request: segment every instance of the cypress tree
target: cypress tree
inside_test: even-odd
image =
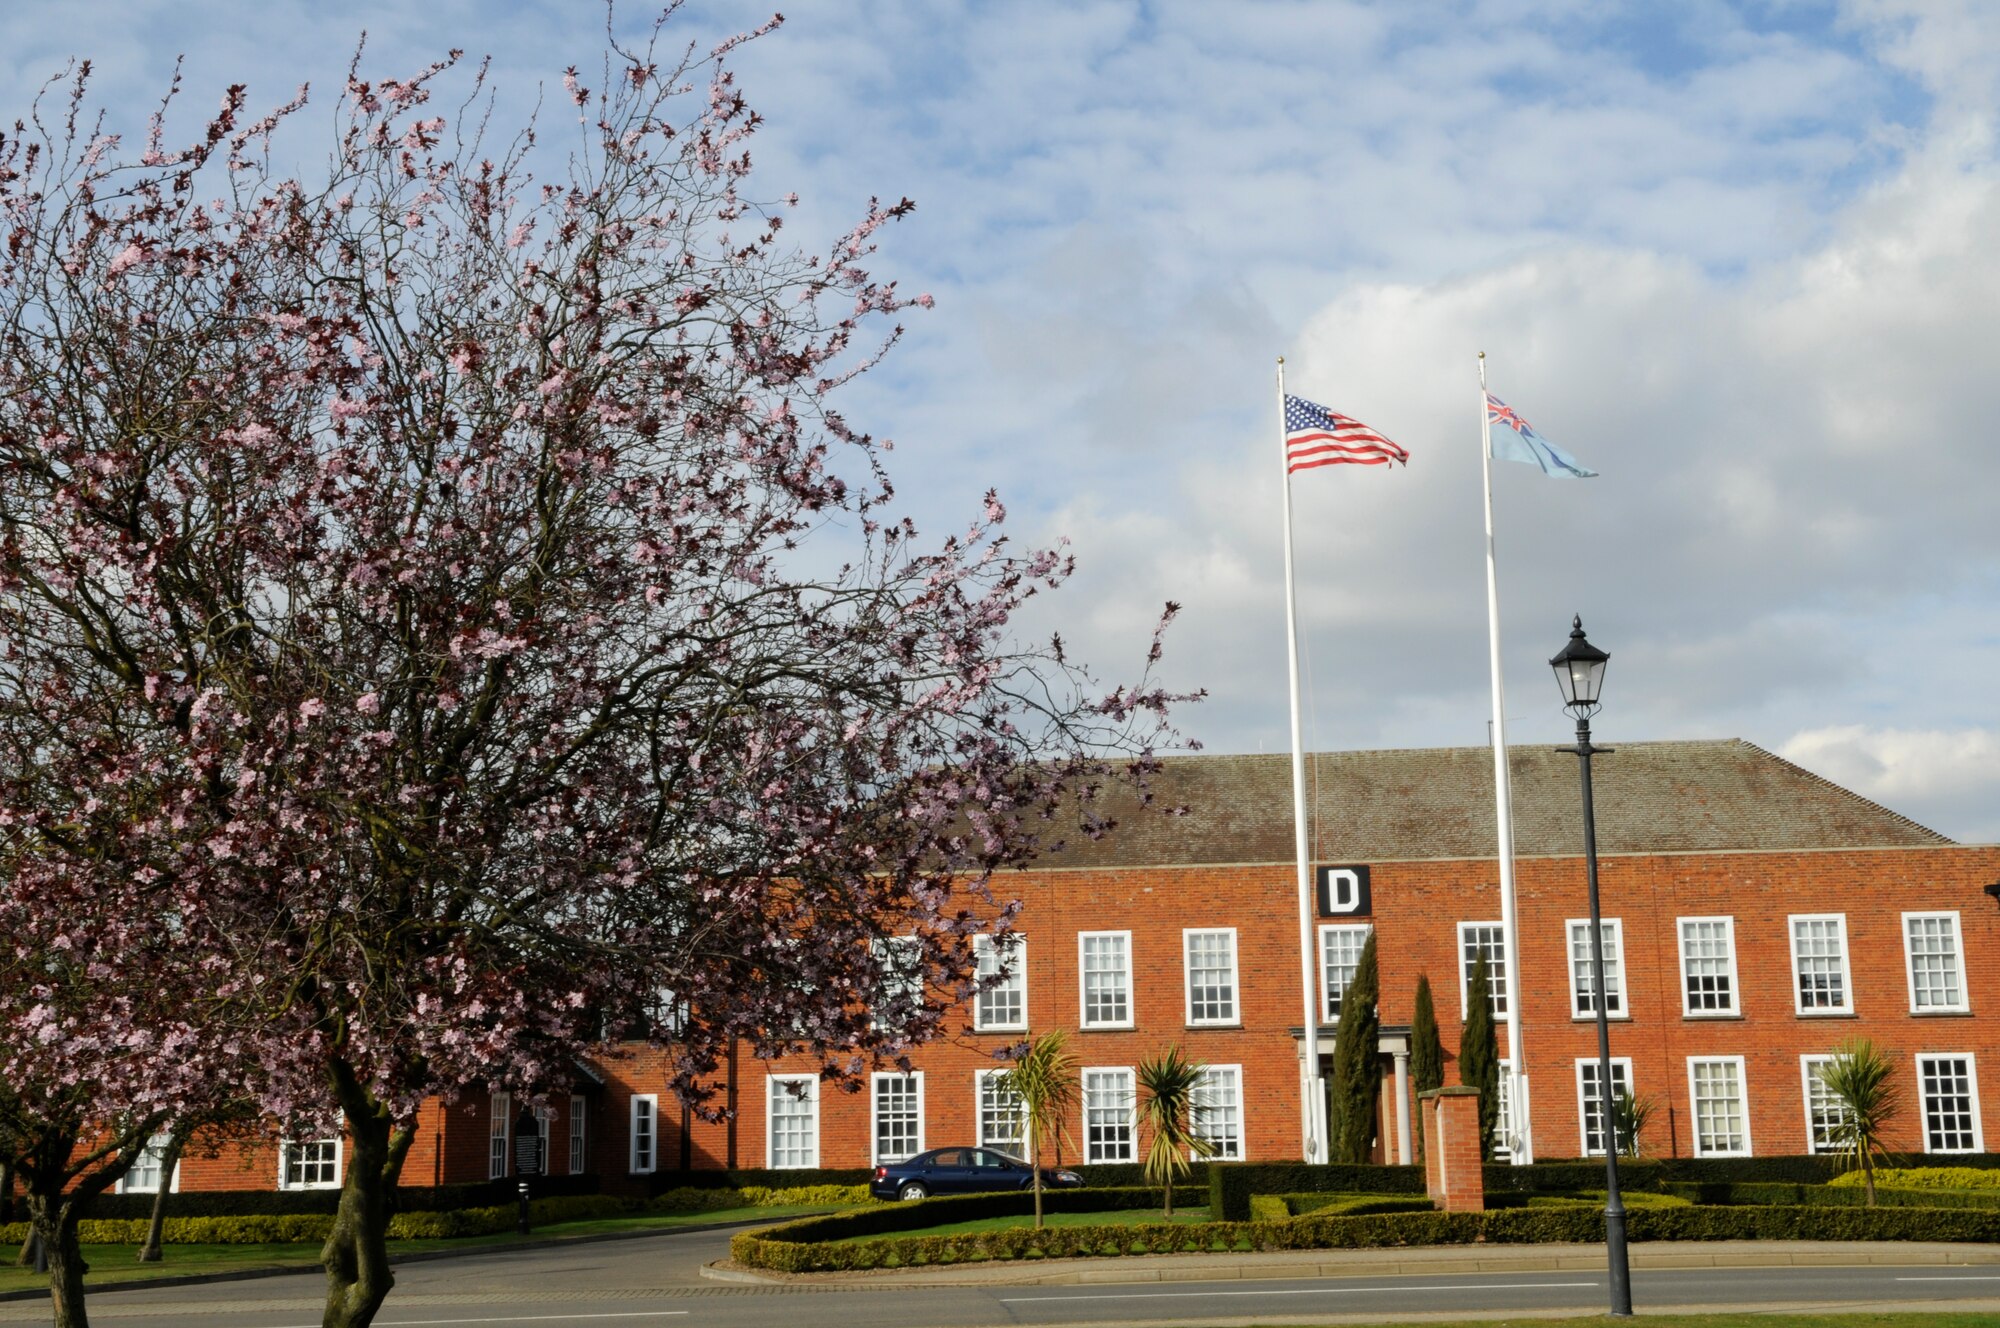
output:
[[[1459,1072],[1462,1085],[1478,1088],[1482,1156],[1491,1160],[1498,1121],[1499,1059],[1490,999],[1490,981],[1485,959],[1482,954],[1476,959],[1467,983],[1468,1016],[1462,1032],[1459,1054]]]
[[[1444,1054],[1436,1018],[1431,988],[1427,974],[1418,977],[1412,1021],[1409,1066],[1412,1091],[1418,1093],[1441,1087],[1444,1082]],[[1423,1159],[1423,1133],[1420,1123],[1415,1130],[1413,1156],[1420,1164]]]
[[[1375,934],[1371,931],[1362,949],[1353,978],[1344,990],[1337,1027],[1329,1118],[1330,1157],[1337,1162],[1367,1163],[1378,1129],[1378,1107],[1381,1072],[1379,1060],[1379,977]]]

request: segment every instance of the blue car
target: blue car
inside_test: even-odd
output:
[[[1022,1159],[989,1148],[955,1147],[929,1150],[904,1161],[875,1167],[869,1189],[876,1198],[912,1201],[936,1195],[1030,1189],[1034,1169]],[[1084,1185],[1083,1177],[1073,1171],[1042,1168],[1044,1188],[1072,1188]]]

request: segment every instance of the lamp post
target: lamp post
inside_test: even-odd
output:
[[[1551,661],[1566,708],[1578,722],[1575,746],[1556,749],[1579,757],[1597,1038],[1600,1121],[1605,1148],[1607,1191],[1605,1221],[1612,1316],[1632,1315],[1624,1210],[1618,1179],[1618,1152],[1610,1056],[1591,774],[1591,755],[1613,750],[1591,745],[1589,719],[1597,710],[1608,654],[1589,644],[1577,616],[1567,645]]]

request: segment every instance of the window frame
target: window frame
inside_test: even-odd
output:
[[[1738,1018],[1742,1016],[1742,987],[1735,934],[1735,919],[1733,915],[1688,915],[1676,917],[1676,936],[1679,959],[1678,982],[1682,1003],[1683,1019],[1715,1019]],[[1708,924],[1719,923],[1724,924],[1727,947],[1727,978],[1729,985],[1729,1003],[1726,1008],[1694,1009],[1689,984],[1687,924]]]
[[[1238,928],[1232,927],[1199,927],[1183,928],[1183,985],[1186,1022],[1189,1027],[1238,1027],[1242,1025],[1241,970]],[[1228,1015],[1221,1017],[1197,1017],[1195,1009],[1195,971],[1193,963],[1193,943],[1196,936],[1226,936],[1228,951]]]
[[[1084,1134],[1083,1149],[1085,1164],[1132,1163],[1138,1160],[1137,1088],[1135,1070],[1129,1066],[1093,1066],[1080,1069],[1078,1073],[1079,1094],[1078,1102]],[[1091,1135],[1090,1078],[1094,1075],[1108,1075],[1122,1078],[1124,1086],[1125,1137],[1123,1156],[1094,1156],[1096,1144]]]
[[[132,1182],[133,1171],[142,1159],[150,1157],[157,1163],[164,1160],[164,1154],[172,1139],[171,1131],[160,1131],[149,1136],[145,1145],[134,1160],[134,1164],[117,1180],[114,1192],[124,1194],[158,1194],[163,1186],[169,1194],[178,1192],[180,1163],[177,1157],[172,1176],[162,1175],[159,1180],[148,1186],[135,1186]]]
[[[1203,1067],[1203,1072],[1197,1083],[1196,1093],[1201,1092],[1200,1083],[1212,1076],[1230,1075],[1233,1091],[1233,1107],[1235,1114],[1235,1148],[1233,1153],[1212,1152],[1207,1160],[1236,1162],[1247,1160],[1247,1115],[1243,1068],[1241,1064],[1208,1064]],[[1200,1130],[1198,1120],[1191,1109],[1190,1114],[1190,1128],[1198,1138],[1209,1138]],[[1202,1160],[1190,1151],[1190,1160]]]
[[[1938,1014],[1970,1014],[1970,996],[1961,916],[1959,910],[1909,910],[1901,913],[1902,946],[1904,950],[1909,999],[1909,1012],[1913,1015],[1924,1016]],[[1958,999],[1955,1004],[1920,1006],[1918,1000],[1918,987],[1915,966],[1915,951],[1911,943],[1910,924],[1913,919],[1935,919],[1950,918]]]
[[[770,1074],[766,1076],[765,1117],[766,1168],[772,1170],[809,1170],[818,1168],[822,1154],[822,1123],[820,1107],[819,1080],[817,1074]],[[777,1161],[777,1114],[773,1109],[781,1084],[801,1082],[807,1085],[808,1091],[792,1100],[810,1103],[812,1156],[810,1161],[781,1163]]]
[[[281,1139],[278,1162],[278,1187],[281,1191],[336,1190],[341,1188],[344,1180],[344,1137],[338,1134],[307,1139]],[[317,1181],[294,1184],[288,1182],[292,1150],[301,1147],[325,1145],[332,1144],[333,1178],[329,1181]]]
[[[1813,1086],[1817,1080],[1815,1067],[1829,1063],[1835,1059],[1834,1053],[1805,1053],[1800,1055],[1802,1103],[1805,1118],[1807,1150],[1809,1155],[1828,1156],[1837,1151],[1830,1141],[1825,1149],[1820,1146],[1818,1132],[1819,1125],[1814,1113]]]
[[[632,1094],[628,1103],[628,1175],[648,1175],[658,1170],[660,1146],[658,1095],[654,1093]],[[642,1105],[645,1109],[643,1114],[649,1127],[646,1133],[647,1143],[647,1154],[642,1163],[640,1155],[640,1136],[639,1125]]]
[[[875,1071],[870,1074],[869,1090],[870,1166],[879,1166],[906,1161],[924,1152],[926,1147],[927,1105],[923,1070],[915,1070],[906,1074],[899,1071]],[[914,1146],[902,1157],[888,1158],[882,1152],[880,1083],[887,1080],[910,1081],[915,1101],[915,1121]]]
[[[926,1002],[922,939],[914,935],[876,937],[870,944],[877,971],[879,995],[891,1000],[907,996],[913,1008],[912,1014],[922,1010]],[[875,1008],[869,1011],[871,1028],[888,1028],[893,1032],[904,1032],[904,1026],[900,1024],[892,1028],[881,1020]],[[907,961],[903,957],[913,953],[914,961]],[[903,971],[906,961],[914,971]]]
[[[511,1150],[513,1127],[512,1094],[505,1090],[494,1090],[489,1093],[488,1180],[505,1179],[510,1174]]]
[[[1127,929],[1080,931],[1077,938],[1079,1009],[1079,1028],[1085,1030],[1113,1029],[1128,1030],[1135,1028],[1135,962],[1132,930]],[[1118,938],[1123,942],[1122,992],[1125,1015],[1121,1020],[1090,1019],[1089,978],[1086,944],[1089,940]]]
[[[1608,956],[1606,964],[1606,985],[1614,989],[1620,1005],[1616,1011],[1607,1009],[1606,1018],[1609,1022],[1629,1021],[1631,1017],[1629,987],[1626,978],[1625,956],[1626,952],[1621,917],[1600,918],[1600,927],[1612,931],[1615,956]],[[1588,918],[1566,919],[1564,925],[1566,966],[1569,974],[1571,1018],[1573,1022],[1594,1022],[1596,998],[1593,994],[1593,1009],[1580,1011],[1583,990],[1579,982],[1578,961],[1575,954],[1576,935],[1581,930],[1587,946],[1590,922]],[[1582,961],[1588,969],[1590,962],[1587,958]]]
[[[584,1095],[571,1094],[569,1098],[569,1114],[567,1122],[567,1132],[569,1155],[569,1175],[587,1174],[588,1150],[588,1100]]]
[[[1787,915],[1787,931],[1790,954],[1792,991],[1796,1015],[1805,1018],[1844,1017],[1856,1014],[1851,958],[1851,946],[1844,912],[1819,912]],[[1800,981],[1801,975],[1798,924],[1802,922],[1828,922],[1835,922],[1840,946],[1839,967],[1843,1001],[1840,1006],[1808,1007],[1805,1003]]]
[[[1689,1093],[1689,1118],[1690,1138],[1696,1158],[1723,1157],[1746,1157],[1754,1155],[1746,1059],[1742,1054],[1730,1055],[1691,1055],[1686,1058]],[[1735,1080],[1741,1116],[1742,1146],[1740,1150],[1705,1149],[1702,1142],[1696,1078],[1697,1064],[1721,1064],[1732,1064],[1735,1068]]]
[[[1355,950],[1357,967],[1361,949],[1365,947],[1368,936],[1374,929],[1372,922],[1356,923],[1321,923],[1317,929],[1318,957],[1318,978],[1320,1001],[1319,1009],[1321,1022],[1330,1024],[1338,1020],[1340,1010],[1334,1005],[1329,980],[1327,958],[1330,934],[1338,932],[1357,932],[1361,934],[1361,944]],[[1344,984],[1341,992],[1343,999],[1346,988]]]
[[[973,1027],[975,1032],[1010,1031],[1015,1032],[1028,1030],[1028,939],[1024,933],[1012,932],[1006,939],[1005,949],[1011,952],[1011,964],[1006,973],[1007,980],[973,997]],[[988,1021],[985,1017],[985,1004],[989,994],[1018,989],[1021,1017],[1017,1022]],[[992,955],[997,969],[1002,945],[989,935],[979,934],[972,938],[976,972],[983,968],[986,956]]]
[[[1584,1158],[1601,1158],[1606,1155],[1603,1147],[1592,1149],[1588,1142],[1588,1100],[1586,1094],[1586,1071],[1596,1072],[1601,1060],[1596,1056],[1575,1057],[1574,1078],[1578,1111],[1579,1145]],[[1614,1093],[1622,1072],[1623,1084],[1636,1101],[1637,1094],[1636,1081],[1632,1058],[1625,1056],[1613,1056],[1611,1060]],[[1615,1138],[1615,1129],[1608,1116],[1609,1099],[1606,1100],[1601,1133],[1608,1142]]]
[[[1511,962],[1512,956],[1507,952],[1504,919],[1459,921],[1455,930],[1461,1022],[1469,1018],[1468,994],[1471,965],[1466,954],[1466,933],[1469,928],[1491,929],[1499,934],[1498,948],[1503,965]],[[1511,1019],[1511,1010],[1507,1008],[1506,968],[1497,968],[1489,961],[1489,998],[1500,1007],[1491,1014],[1495,1024],[1503,1024]]]
[[[1975,1052],[1962,1052],[1917,1052],[1913,1057],[1917,1086],[1919,1128],[1922,1134],[1923,1154],[1927,1156],[1960,1156],[1985,1152]],[[1925,1088],[1924,1061],[1961,1060],[1965,1063],[1972,1139],[1972,1147],[1965,1149],[1933,1149],[1930,1131],[1929,1110],[1930,1100]]]
[[[1028,1136],[1024,1111],[1020,1110],[1018,1095],[1016,1118],[1019,1128],[1015,1138],[1003,1142],[986,1135],[988,1084],[1008,1072],[1003,1068],[977,1069],[974,1074],[974,1131],[977,1141],[975,1146],[1012,1155],[1025,1157],[1028,1147]]]

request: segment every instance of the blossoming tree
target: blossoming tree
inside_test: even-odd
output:
[[[191,148],[167,150],[160,120],[134,160],[82,117],[82,78],[61,123],[0,146],[0,475],[0,594],[13,670],[0,683],[9,722],[70,730],[72,703],[145,753],[134,779],[94,808],[88,842],[62,831],[91,781],[50,799],[31,775],[33,743],[16,744],[8,788],[10,908],[54,907],[29,879],[115,879],[115,906],[82,911],[92,946],[134,919],[166,918],[189,986],[173,1008],[121,1015],[212,1057],[254,1047],[258,1100],[279,1116],[336,1104],[350,1144],[339,1214],[325,1250],[328,1325],[367,1324],[388,1293],[387,1208],[423,1099],[491,1084],[530,1092],[555,1080],[609,1028],[641,1027],[671,1052],[673,1086],[692,1102],[731,1045],[815,1054],[833,1079],[904,1057],[977,982],[971,936],[1008,927],[1013,908],[990,879],[1075,833],[1102,833],[1092,795],[1105,780],[1142,778],[1174,699],[1150,681],[1100,689],[1055,641],[1023,645],[1009,627],[1022,602],[1066,579],[1060,551],[1012,551],[993,494],[962,532],[931,544],[892,511],[886,449],[835,409],[840,389],[893,345],[912,298],[865,270],[879,231],[912,205],[878,206],[817,254],[780,240],[785,207],[752,200],[748,143],[758,125],[715,50],[666,52],[658,25],[646,45],[610,48],[600,77],[565,76],[566,160],[526,130],[501,138],[484,75],[450,58],[407,80],[348,79],[329,167],[309,184],[267,165],[296,105],[250,123],[238,88]],[[48,1015],[6,1005],[8,1046]],[[434,111],[453,79],[468,82],[459,123]]]

